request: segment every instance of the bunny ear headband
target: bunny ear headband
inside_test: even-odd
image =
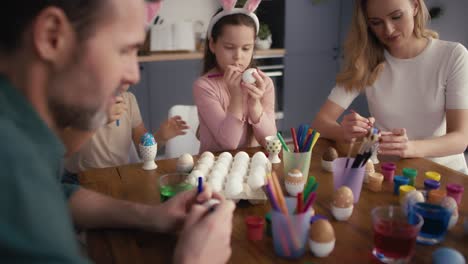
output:
[[[208,38],[211,39],[212,35],[212,31],[215,24],[222,18],[229,15],[238,14],[243,14],[248,16],[254,20],[256,27],[256,35],[259,31],[259,20],[257,16],[256,16],[254,12],[258,7],[261,1],[262,0],[248,0],[243,8],[235,8],[237,0],[219,0],[223,7],[223,11],[217,14],[212,18],[208,27]]]
[[[152,25],[158,14],[162,4],[162,0],[158,0],[154,1],[147,1],[145,2],[146,8],[146,27],[147,29]]]

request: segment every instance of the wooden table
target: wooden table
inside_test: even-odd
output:
[[[351,263],[378,263],[372,256],[373,238],[370,213],[372,208],[383,205],[398,205],[398,197],[392,194],[393,183],[384,182],[383,191],[379,193],[374,193],[363,187],[359,203],[355,205],[353,214],[347,222],[339,222],[334,220],[329,209],[333,188],[333,181],[332,174],[321,169],[320,158],[325,149],[332,143],[320,139],[313,152],[310,174],[316,177],[319,184],[318,197],[314,205],[316,212],[329,218],[334,228],[337,237],[335,249],[328,258],[316,258],[308,251],[297,263]],[[153,234],[130,230],[97,230],[88,232],[88,248],[90,257],[97,263],[170,263],[176,239],[174,235]],[[158,177],[166,172],[175,172],[175,160],[157,160],[158,169],[154,171],[145,171],[141,169],[141,165],[137,164],[113,168],[93,170],[82,174],[80,179],[85,187],[121,199],[150,204],[159,204],[159,196]],[[254,206],[247,202],[240,201],[234,215],[232,242],[233,253],[229,263],[290,263],[294,261],[278,258],[274,253],[271,237],[265,236],[264,240],[257,242],[251,242],[246,239],[246,229],[243,218],[248,215],[257,215],[262,216],[270,210],[269,204],[259,205]],[[463,234],[463,224],[464,216],[468,215],[468,194],[465,193],[460,209],[460,217],[456,226],[447,233],[445,240],[441,244],[434,246],[417,245],[415,255],[413,259],[413,263],[430,263],[432,251],[442,246],[454,248],[459,251],[466,257],[468,256],[468,235]],[[468,176],[424,159],[405,159],[397,162],[397,173],[401,174],[402,167],[410,167],[418,169],[419,175],[416,182],[418,189],[422,188],[423,172],[431,170],[438,171],[443,176],[441,181],[443,188],[449,182],[462,184],[468,192]],[[249,149],[250,154],[261,149]],[[376,166],[376,170],[380,170],[380,166]]]

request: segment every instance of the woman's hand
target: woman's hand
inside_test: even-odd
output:
[[[402,128],[393,129],[390,133],[389,131],[381,132],[381,137],[379,147],[379,154],[386,155],[392,155],[399,156],[404,158],[411,157],[415,157],[415,151],[413,142],[409,140],[406,131],[406,129]]]
[[[341,126],[343,130],[344,135],[344,139],[349,142],[354,138],[361,138],[367,135],[369,129],[374,125],[375,119],[372,117],[367,118],[363,117],[354,111],[351,111],[351,113],[345,115],[341,122]]]

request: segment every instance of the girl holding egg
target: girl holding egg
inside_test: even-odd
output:
[[[264,137],[276,134],[275,113],[275,99],[273,81],[258,69],[249,69],[252,64],[255,40],[258,33],[259,23],[257,16],[253,13],[262,0],[249,0],[243,8],[234,8],[237,0],[222,0],[223,10],[217,13],[210,21],[205,52],[203,75],[194,83],[193,90],[194,100],[198,110],[200,124],[199,128],[200,152],[209,151],[215,152],[253,146],[260,144],[264,145]]]
[[[382,133],[378,152],[383,155],[395,155],[404,158],[427,157],[443,165],[468,174],[466,162],[463,153],[468,143],[468,51],[462,44],[438,39],[438,34],[426,27],[430,16],[424,0],[360,0],[355,2],[352,23],[345,46],[345,55],[344,66],[336,79],[337,83],[312,124],[324,137],[339,141],[364,137],[369,128],[375,125]],[[345,115],[340,124],[336,121],[361,92],[365,93],[372,118],[363,117],[353,111]]]

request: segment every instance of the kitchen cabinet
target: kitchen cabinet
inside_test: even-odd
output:
[[[334,0],[324,1],[318,4],[314,4],[309,0],[297,0],[293,1],[286,1],[285,20],[285,27],[286,31],[285,46],[287,53],[285,60],[284,109],[284,128],[296,127],[301,123],[310,123],[318,112],[321,106],[326,100],[335,83],[335,77],[338,72],[342,53],[342,45],[351,19],[352,7],[352,1],[346,0]],[[364,114],[368,113],[365,98],[360,98],[353,103],[354,110]]]
[[[182,104],[193,105],[192,88],[193,83],[200,74],[202,69],[201,60],[177,60],[175,61],[164,61],[144,62],[140,63],[141,81],[130,89],[135,95],[139,104],[143,120],[148,130],[155,132],[163,121],[167,119],[169,108],[176,104]]]

